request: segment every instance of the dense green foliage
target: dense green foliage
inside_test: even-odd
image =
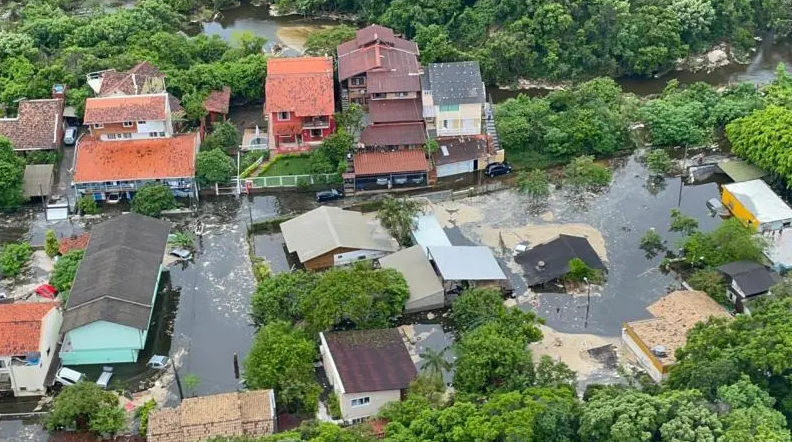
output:
[[[123,430],[126,426],[126,414],[119,404],[118,396],[111,392],[103,391],[99,386],[92,382],[83,381],[71,386],[64,387],[60,393],[54,400],[52,408],[47,417],[46,426],[48,430],[69,429],[75,429],[83,431],[90,430],[100,434],[111,434]]]
[[[669,227],[669,231],[676,232],[680,232],[689,235],[697,231],[699,226],[698,221],[694,218],[684,214],[677,208],[671,210],[671,222]]]
[[[313,342],[300,330],[283,321],[276,321],[268,324],[257,331],[250,352],[244,361],[245,381],[248,387],[254,389],[274,389],[279,413],[307,412],[311,413],[316,411],[320,389],[315,380],[313,362],[317,353]]]
[[[44,248],[45,252],[50,258],[55,257],[58,253],[59,246],[59,242],[55,232],[51,229],[48,229],[45,234],[45,243]]]
[[[10,142],[6,137],[0,135],[0,211],[7,211],[15,209],[21,204],[24,199],[22,190],[24,176],[25,162],[22,158],[16,155]]]
[[[576,192],[587,190],[591,191],[601,189],[609,185],[612,177],[611,171],[605,166],[594,162],[594,158],[590,156],[584,156],[573,159],[564,169],[564,184]]]
[[[69,291],[71,288],[80,263],[84,255],[84,250],[72,250],[61,256],[55,264],[52,273],[51,272],[49,283],[60,292]]]
[[[546,171],[538,169],[534,169],[527,172],[519,172],[517,176],[517,187],[518,191],[528,196],[529,200],[534,204],[538,203],[546,199],[550,194],[550,177]]]
[[[744,260],[748,261],[761,262],[763,256],[764,240],[754,236],[754,230],[744,226],[737,218],[731,218],[721,223],[711,232],[694,231],[682,241],[682,246],[687,264],[694,267],[717,267],[727,263]]]
[[[216,183],[227,184],[232,177],[236,176],[237,168],[233,160],[222,149],[213,149],[209,150],[204,150],[198,153],[196,159],[196,178],[201,186],[208,186]]]
[[[234,149],[239,147],[241,140],[241,135],[236,125],[230,121],[223,122],[216,122],[212,127],[211,133],[207,135],[201,144],[201,150],[207,150],[220,149],[225,150]]]
[[[647,168],[653,176],[663,176],[671,170],[672,166],[671,160],[667,152],[663,149],[653,149],[646,155],[645,159]]]
[[[96,201],[92,195],[82,195],[77,201],[77,206],[80,212],[85,215],[92,215],[100,213],[99,207]]]
[[[788,140],[792,138],[792,109],[775,105],[771,105],[748,116],[735,121],[727,126],[726,132],[734,153],[746,158],[758,166],[778,174],[788,180],[792,180],[792,152],[789,148]]]
[[[377,218],[381,224],[403,247],[411,244],[411,231],[417,227],[417,221],[416,217],[423,212],[423,203],[418,200],[405,198],[395,198],[391,196],[387,196],[382,200],[382,204],[377,214]]]
[[[138,434],[145,437],[147,434],[149,416],[152,411],[156,410],[157,404],[154,399],[150,399],[141,406],[136,409],[135,414],[139,419],[139,423]]]
[[[306,55],[323,56],[335,56],[337,52],[337,46],[346,41],[354,39],[356,35],[356,29],[343,23],[342,25],[321,29],[311,32],[307,37],[304,46]]]
[[[387,327],[390,319],[400,314],[409,295],[409,291],[402,275],[393,269],[372,269],[368,263],[362,263],[346,268],[335,268],[319,274],[304,272],[281,273],[265,279],[259,285],[252,299],[252,318],[257,325],[265,325],[275,321],[303,322],[307,331],[313,336],[343,321],[350,321],[360,328],[378,328]]]
[[[177,204],[175,198],[170,190],[167,186],[158,184],[149,184],[140,188],[135,195],[132,201],[131,210],[133,212],[153,217],[159,217],[162,211],[176,208]]]
[[[7,243],[0,248],[0,275],[3,277],[14,277],[21,273],[32,256],[32,249],[29,243],[25,242],[19,243]]]

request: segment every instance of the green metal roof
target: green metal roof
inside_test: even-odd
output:
[[[731,159],[727,160],[724,160],[718,163],[719,168],[735,182],[740,182],[749,181],[761,178],[767,175],[767,172],[758,167],[738,159]]]

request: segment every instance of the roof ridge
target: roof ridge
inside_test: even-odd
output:
[[[329,208],[326,206],[322,206],[323,211],[325,214],[324,219],[327,224],[332,237],[337,247],[341,247],[341,241],[337,231],[333,223],[330,218],[329,213]],[[338,209],[341,210],[343,209]]]

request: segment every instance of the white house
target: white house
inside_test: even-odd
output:
[[[423,113],[431,138],[482,134],[481,120],[486,96],[478,62],[467,61],[468,62],[436,63],[430,64],[421,78],[422,86]]]
[[[400,400],[411,382],[417,374],[417,370],[397,328],[320,333],[320,351],[327,377],[334,390],[339,402],[343,421],[352,424],[362,422],[377,414],[381,406],[387,403]]]
[[[28,396],[43,396],[46,392],[47,386],[52,381],[47,377],[56,354],[60,327],[62,322],[62,316],[58,302],[30,302],[26,303],[0,304],[0,392],[11,391],[15,397]]]
[[[103,141],[142,139],[170,137],[174,135],[171,104],[167,92],[153,94],[129,95],[118,95],[90,98],[86,100],[83,123],[88,126],[91,137]]]

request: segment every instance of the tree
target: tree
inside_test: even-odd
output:
[[[335,168],[338,164],[343,162],[346,167],[346,156],[352,148],[354,143],[354,137],[343,128],[323,139],[321,143],[318,152],[324,155],[328,162]]]
[[[119,432],[126,427],[125,414],[119,406],[118,396],[110,392],[106,392],[93,382],[82,381],[74,385],[64,387],[60,394],[54,399],[52,409],[47,417],[46,428],[52,431],[56,430],[72,428],[82,431],[92,430],[102,434]]]
[[[201,186],[208,186],[217,183],[227,183],[236,174],[236,167],[233,160],[221,149],[203,150],[197,154],[196,161],[196,178]]]
[[[770,288],[770,292],[776,297],[783,298],[792,297],[792,278],[786,277]]]
[[[32,256],[32,249],[29,243],[25,242],[20,243],[7,243],[0,250],[0,274],[4,277],[13,277],[20,274]]]
[[[703,291],[720,304],[725,305],[729,305],[729,301],[727,295],[727,286],[722,275],[718,270],[712,269],[698,269],[686,280],[693,289]]]
[[[319,275],[315,273],[298,270],[293,272],[276,274],[259,282],[256,292],[252,295],[251,304],[253,321],[258,327],[278,320],[291,322],[300,320],[303,316],[302,311],[299,307],[300,301],[310,294],[314,288]]]
[[[647,259],[652,259],[661,251],[665,250],[665,242],[659,234],[654,228],[649,228],[642,237],[640,243],[639,248],[645,251]]]
[[[747,116],[733,121],[726,126],[726,134],[735,154],[766,170],[776,172],[787,180],[792,180],[792,153],[784,141],[792,136],[792,109],[775,105],[771,105]]]
[[[24,176],[25,162],[20,156],[16,155],[10,142],[5,136],[0,136],[0,211],[7,211],[16,209],[24,199],[22,189]]]
[[[206,136],[201,145],[201,150],[212,150],[217,149],[226,150],[239,147],[241,136],[237,127],[234,123],[230,121],[218,122],[214,123],[210,134]]]
[[[534,169],[528,172],[519,172],[517,176],[517,189],[522,193],[526,195],[534,202],[540,201],[546,199],[550,194],[550,179],[548,174],[546,171],[538,169]]]
[[[345,24],[315,30],[308,34],[304,45],[306,55],[323,56],[330,56],[335,57],[337,54],[337,46],[344,42],[352,40],[356,37],[356,29]]]
[[[314,413],[317,408],[320,389],[315,380],[313,363],[316,357],[316,350],[313,342],[306,337],[302,331],[283,321],[275,321],[264,326],[255,335],[251,349],[244,363],[246,385],[252,389],[274,389],[278,409],[288,413]]]
[[[583,261],[579,258],[575,257],[569,261],[568,265],[569,267],[569,271],[564,278],[569,281],[578,282],[586,281],[597,282],[601,279],[601,275],[598,274],[596,270],[591,268]]]
[[[45,245],[44,247],[45,251],[49,257],[55,257],[58,253],[59,246],[59,242],[54,230],[48,229],[45,234]]]
[[[583,156],[574,159],[571,163],[566,166],[564,170],[565,183],[569,185],[574,189],[585,190],[594,190],[609,186],[612,177],[610,172],[607,167],[594,163],[594,158],[590,156]]]
[[[382,205],[377,214],[377,218],[385,229],[403,246],[409,245],[411,241],[410,237],[412,230],[417,227],[417,223],[416,216],[423,212],[423,203],[417,200],[404,198],[398,199],[391,196],[386,196],[382,201]]]
[[[167,186],[159,184],[147,184],[140,188],[135,195],[132,201],[131,210],[133,212],[153,217],[159,217],[162,211],[177,208],[175,198],[170,190]]]
[[[744,226],[737,218],[731,218],[721,223],[711,232],[705,233],[697,231],[682,240],[682,247],[686,263],[695,267],[717,267],[724,264],[736,261],[748,261],[761,262],[763,258],[763,252],[765,245],[764,239],[754,236],[754,230]]]
[[[684,214],[678,209],[671,209],[671,223],[668,231],[676,232],[680,232],[686,235],[690,235],[697,231],[699,226],[698,222],[696,219]]]
[[[82,195],[77,201],[77,206],[82,214],[86,215],[90,215],[99,214],[100,210],[95,200],[92,195]]]
[[[663,176],[671,170],[672,165],[671,160],[667,152],[663,149],[653,149],[647,154],[646,159],[647,168],[652,176]]]
[[[456,331],[460,334],[468,332],[486,323],[498,320],[505,313],[506,307],[504,306],[502,296],[498,290],[489,288],[469,288],[462,292],[461,296],[454,301],[451,310],[451,318],[453,319]]]
[[[442,351],[437,351],[432,348],[427,348],[419,354],[419,356],[423,362],[421,370],[425,372],[431,377],[442,379],[443,372],[450,372],[451,370],[452,364],[446,360],[444,354],[447,349],[443,349]]]
[[[189,391],[191,391],[194,397],[196,390],[201,383],[201,378],[191,372],[183,377],[183,381],[185,388]]]
[[[266,37],[258,36],[251,31],[243,31],[232,34],[232,39],[234,43],[240,51],[239,58],[251,55],[260,54],[263,50],[267,42]]]
[[[70,291],[80,263],[84,255],[84,250],[72,250],[61,256],[55,264],[51,273],[49,283],[60,292]]]

